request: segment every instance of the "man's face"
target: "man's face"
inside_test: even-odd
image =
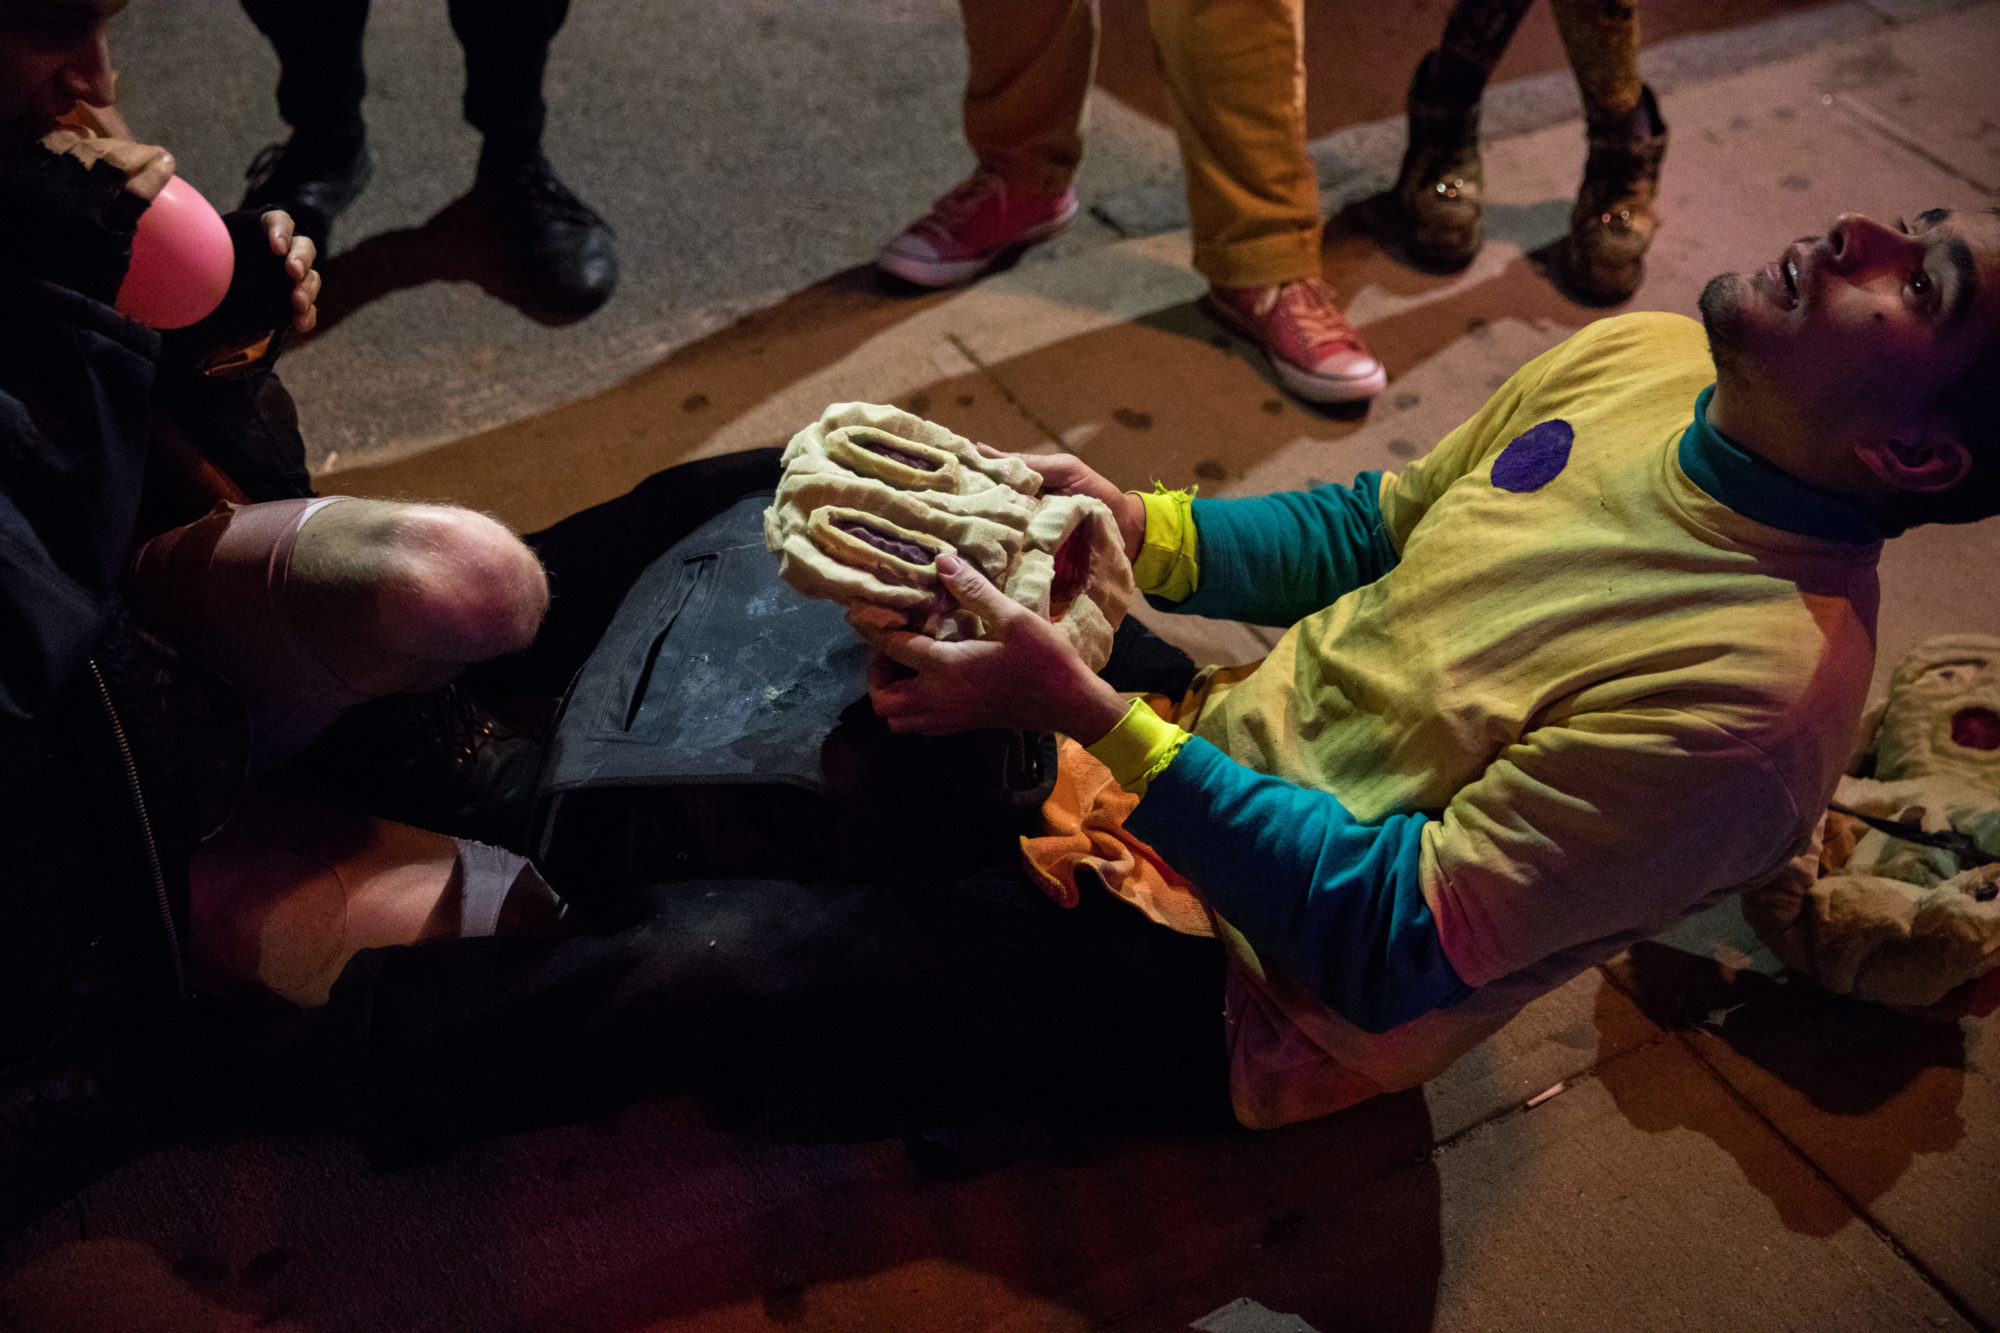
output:
[[[123,7],[127,0],[0,0],[0,154],[16,153],[41,137],[79,100],[107,106],[113,97],[105,37],[105,23]]]
[[[1956,381],[2000,329],[2000,218],[1986,212],[1960,213],[1936,210],[1887,226],[1855,213],[1839,216],[1824,235],[1793,242],[1759,271],[1719,275],[1703,291],[1700,307],[1720,376],[1752,383],[1787,400],[1809,421],[1872,421],[1931,402],[1942,388]]]

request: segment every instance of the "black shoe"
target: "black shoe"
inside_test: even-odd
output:
[[[285,144],[269,144],[253,161],[246,174],[249,184],[240,207],[259,210],[282,209],[292,215],[296,232],[311,237],[323,257],[329,250],[332,222],[364,189],[372,174],[372,160],[363,134],[330,136],[297,132]]]
[[[474,190],[490,213],[533,297],[563,313],[584,314],[597,309],[610,297],[617,283],[618,265],[610,225],[562,183],[539,151],[503,156],[483,153]]]
[[[493,715],[457,681],[429,693],[392,695],[353,707],[283,771],[286,780],[322,798],[384,818],[525,853],[529,818],[543,748],[538,739],[518,732]]]

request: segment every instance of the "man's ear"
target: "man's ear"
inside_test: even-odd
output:
[[[1956,431],[1945,420],[1934,418],[1908,430],[1871,438],[1856,447],[1856,455],[1867,469],[1882,482],[1899,490],[1926,493],[1945,491],[1960,483],[1972,469],[1972,456]]]

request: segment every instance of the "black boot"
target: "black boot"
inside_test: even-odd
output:
[[[490,213],[533,297],[562,313],[585,314],[601,306],[614,291],[619,273],[612,232],[605,220],[567,188],[538,150],[496,152],[490,145],[482,154],[474,192]]]
[[[1645,254],[1660,223],[1655,208],[1660,170],[1669,135],[1650,88],[1643,88],[1639,103],[1627,114],[1608,120],[1588,121],[1589,148],[1584,176],[1572,214],[1571,228],[1564,250],[1561,276],[1573,295],[1592,304],[1611,304],[1630,298],[1643,279]]]
[[[357,129],[332,133],[297,130],[286,143],[269,145],[257,156],[246,173],[249,184],[240,207],[264,210],[281,209],[292,215],[296,232],[311,237],[323,257],[329,251],[332,221],[360,195],[372,175],[372,161],[363,131]]]
[[[491,713],[457,681],[429,693],[392,695],[350,708],[319,740],[279,771],[285,782],[320,798],[379,817],[526,853],[528,823],[543,747],[539,740],[514,730]]]
[[[1404,245],[1419,263],[1443,269],[1461,268],[1471,261],[1483,242],[1482,210],[1483,180],[1478,140],[1480,113],[1478,99],[1466,102],[1440,95],[1436,88],[1437,51],[1426,54],[1413,79],[1407,101],[1408,143],[1394,192]]]

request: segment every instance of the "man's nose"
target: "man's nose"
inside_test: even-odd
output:
[[[1906,263],[1913,252],[1921,253],[1922,243],[1912,236],[1860,214],[1842,214],[1829,228],[1826,241],[1835,269],[1850,276],[1867,274],[1883,268],[1897,267]]]
[[[101,29],[79,44],[63,69],[61,77],[64,90],[82,101],[93,105],[108,106],[115,100],[114,83],[105,35]]]

